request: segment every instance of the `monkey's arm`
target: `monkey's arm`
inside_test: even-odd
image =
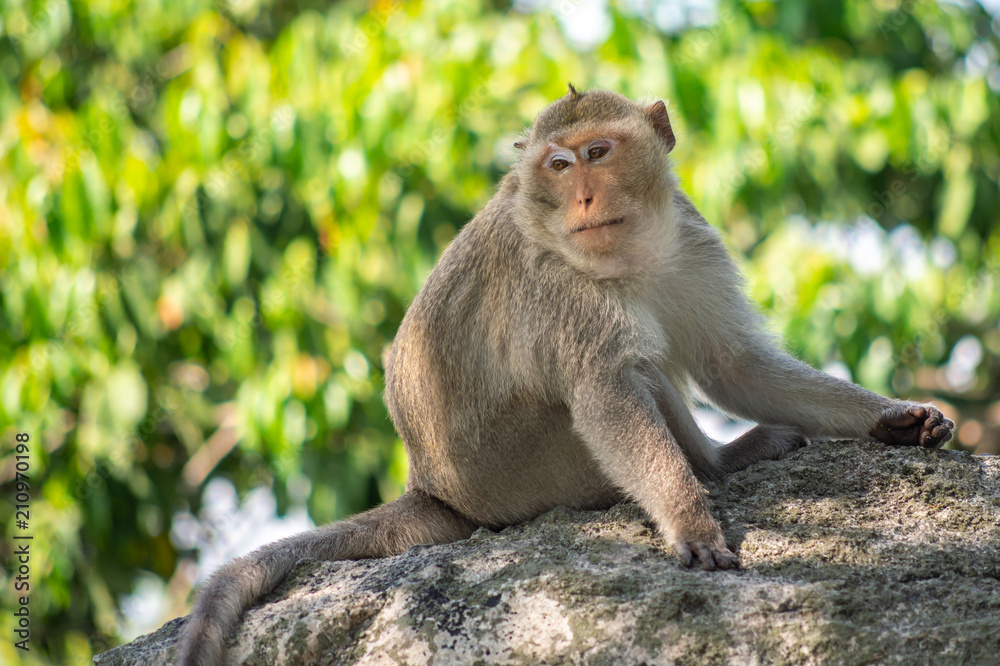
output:
[[[684,281],[681,292],[690,295],[677,301],[677,319],[686,352],[679,361],[707,395],[722,408],[761,423],[792,425],[808,436],[874,437],[886,443],[938,447],[948,440],[954,424],[933,406],[889,399],[816,370],[784,353],[764,330],[762,318],[743,293],[742,278],[715,230],[708,224],[685,195],[678,191],[674,196],[677,209],[683,213],[678,232],[678,244],[686,249],[676,257],[679,263],[672,279]]]
[[[710,513],[704,489],[698,481],[659,409],[648,380],[633,368],[617,370],[602,368],[575,382],[570,408],[574,426],[609,479],[638,502],[653,518],[665,539],[672,544],[684,562],[690,565],[696,553],[703,569],[730,568],[737,565],[736,557],[726,547],[720,527]]]
[[[700,364],[692,368],[692,375],[709,397],[721,407],[761,423],[793,425],[809,436],[872,437],[891,444],[939,447],[949,439],[953,423],[931,405],[895,400],[874,393],[852,383],[825,374],[786,354],[760,333],[757,337],[745,337],[736,351],[729,347],[702,358]]]

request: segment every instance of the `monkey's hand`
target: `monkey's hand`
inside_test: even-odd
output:
[[[938,448],[950,439],[954,423],[948,419],[933,405],[903,402],[886,409],[869,432],[871,436],[887,444],[909,446],[919,446],[927,448]]]
[[[693,564],[696,555],[702,569],[707,571],[719,569],[734,569],[740,566],[738,558],[729,549],[725,543],[721,530],[715,524],[715,534],[709,537],[687,536],[682,534],[674,540],[674,547],[684,565],[690,568]]]

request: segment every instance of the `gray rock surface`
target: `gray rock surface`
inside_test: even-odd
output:
[[[635,505],[620,505],[606,512],[557,509],[530,522],[496,533],[480,530],[470,540],[442,546],[416,547],[400,556],[378,561],[300,563],[294,574],[247,615],[230,644],[229,664],[607,664],[1000,664],[1000,458],[853,442],[816,442],[780,461],[760,463],[717,484],[711,491],[714,510],[744,566],[741,571],[708,573],[683,568],[674,556],[664,552],[644,514]],[[182,620],[173,620],[154,633],[97,657],[99,665],[170,664]]]

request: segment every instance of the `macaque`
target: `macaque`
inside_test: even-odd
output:
[[[626,500],[636,501],[652,518],[664,543],[687,567],[696,562],[705,570],[730,569],[739,565],[710,509],[703,484],[764,459],[776,459],[817,437],[873,438],[892,445],[939,447],[949,439],[954,424],[932,405],[890,399],[818,371],[786,354],[764,327],[762,317],[746,297],[740,272],[719,237],[681,190],[667,159],[676,142],[664,102],[642,104],[608,91],[578,92],[570,86],[569,92],[546,108],[516,145],[520,157],[490,202],[454,239],[409,308],[387,359],[385,401],[411,461],[406,491],[399,499],[343,521],[274,543],[225,565],[204,585],[183,630],[179,662],[188,666],[221,664],[225,643],[245,610],[270,591],[304,558],[331,560],[388,557],[417,544],[447,543],[469,537],[479,527],[495,529],[529,520],[559,505],[596,510]],[[687,405],[692,385],[722,409],[760,424],[734,441],[720,446],[701,432]]]

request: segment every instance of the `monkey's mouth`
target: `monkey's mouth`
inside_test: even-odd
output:
[[[624,218],[617,218],[592,224],[586,224],[572,230],[571,234],[599,228],[615,226],[624,223]]]

